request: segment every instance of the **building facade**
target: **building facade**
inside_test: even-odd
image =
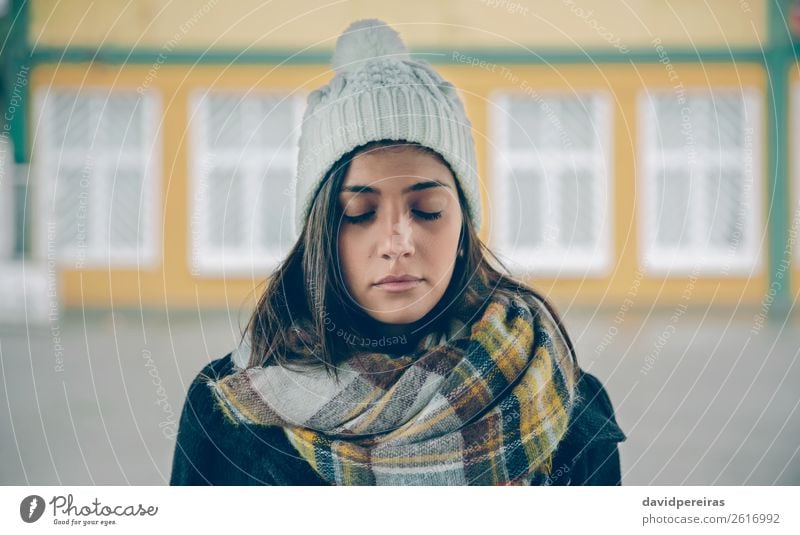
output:
[[[2,256],[6,308],[25,301],[33,316],[57,307],[206,307],[237,308],[251,301],[294,238],[292,187],[299,127],[308,91],[330,80],[329,60],[335,39],[352,20],[377,16],[397,28],[415,56],[426,59],[459,88],[474,128],[485,218],[481,236],[515,272],[552,297],[562,310],[574,305],[619,307],[746,306],[776,314],[790,309],[800,292],[800,247],[793,247],[800,215],[800,74],[794,30],[799,13],[795,2],[684,0],[623,4],[607,1],[419,1],[379,4],[362,0],[339,3],[242,0],[233,5],[211,0],[108,2],[36,0],[10,3],[5,19],[10,22],[4,82],[7,116],[4,130]]]

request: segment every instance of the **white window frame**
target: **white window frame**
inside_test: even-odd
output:
[[[613,146],[613,131],[612,100],[609,91],[598,89],[565,92],[554,90],[536,92],[537,98],[544,100],[554,97],[575,96],[596,98],[593,113],[593,125],[599,145],[592,155],[569,154],[571,149],[566,148],[550,153],[540,149],[533,154],[516,154],[510,149],[508,123],[513,119],[509,111],[509,98],[526,95],[524,91],[503,89],[490,93],[489,102],[491,191],[490,195],[493,217],[491,242],[496,253],[508,262],[510,268],[517,273],[560,277],[601,278],[609,275],[613,262],[613,233],[614,223],[613,200],[614,195],[612,150]],[[510,177],[516,161],[528,167],[540,161],[546,175],[553,175],[559,168],[571,166],[574,161],[590,162],[596,173],[597,191],[605,194],[605,202],[598,200],[598,224],[597,239],[592,251],[568,250],[559,244],[550,232],[545,232],[545,242],[549,238],[550,246],[545,248],[513,246],[511,242],[517,229],[511,229],[508,217],[511,203],[520,201],[513,193]],[[557,181],[548,178],[548,186],[558,187]]]
[[[197,88],[191,92],[189,100],[190,123],[189,128],[190,143],[189,154],[190,183],[188,204],[190,208],[188,226],[191,234],[188,260],[193,276],[216,278],[222,276],[260,277],[277,266],[282,261],[293,244],[288,242],[284,248],[262,248],[257,237],[258,230],[250,229],[247,233],[247,245],[243,251],[225,247],[221,250],[215,250],[208,245],[208,219],[202,216],[207,209],[204,203],[203,184],[207,177],[207,157],[216,152],[213,157],[226,160],[243,172],[250,199],[256,199],[260,188],[265,186],[259,179],[264,169],[276,166],[290,169],[293,177],[296,170],[300,123],[306,104],[306,94],[300,91],[215,89]],[[265,149],[256,154],[247,154],[242,151],[232,151],[229,155],[206,146],[208,122],[204,102],[209,94],[226,94],[243,97],[263,95],[293,100],[294,116],[297,122],[288,133],[289,137],[282,147],[273,150]],[[282,220],[293,226],[295,208],[293,195],[283,191],[274,194],[285,195],[287,212]],[[246,114],[256,124],[264,119],[257,114]]]
[[[142,220],[141,244],[133,248],[114,248],[103,226],[109,222],[106,217],[92,217],[88,223],[103,240],[91,241],[80,254],[77,247],[70,251],[56,250],[55,260],[61,267],[79,269],[113,268],[118,269],[156,269],[160,261],[161,181],[162,157],[161,138],[162,120],[160,95],[152,90],[138,92],[134,89],[111,89],[100,86],[47,86],[39,89],[34,97],[36,123],[33,139],[34,146],[32,167],[38,183],[43,185],[38,203],[46,220],[35,233],[38,244],[33,249],[37,251],[49,251],[48,227],[53,224],[54,212],[55,177],[59,166],[68,161],[85,161],[88,156],[92,158],[93,183],[98,184],[90,192],[91,202],[98,206],[109,202],[117,162],[139,157],[144,163],[143,172],[142,210],[139,215]],[[49,120],[46,109],[48,96],[61,91],[81,94],[79,98],[91,98],[93,113],[101,113],[110,93],[135,93],[142,98],[143,143],[138,153],[107,154],[85,150],[83,154],[57,145],[51,145]],[[106,176],[102,182],[95,178]]]
[[[684,149],[653,150],[659,144],[657,131],[652,127],[655,123],[654,110],[650,103],[651,95],[663,95],[675,99],[679,98],[672,88],[644,89],[639,92],[637,102],[638,154],[637,177],[637,188],[641,194],[641,202],[637,203],[638,262],[644,273],[660,276],[681,276],[692,275],[702,277],[752,276],[762,269],[762,247],[766,237],[762,214],[764,175],[762,167],[762,97],[758,88],[717,86],[712,88],[687,88],[684,93],[688,97],[733,92],[741,94],[744,102],[744,127],[750,130],[750,164],[745,168],[744,182],[750,181],[751,210],[745,212],[746,221],[742,229],[742,239],[746,244],[738,254],[731,254],[730,250],[717,253],[709,250],[696,243],[690,250],[660,248],[657,241],[657,225],[658,203],[655,184],[660,162],[669,152],[675,152],[674,157],[686,157]],[[691,176],[695,176],[708,166],[713,166],[717,155],[705,157],[701,147],[697,147],[695,164],[689,164]],[[691,239],[698,235],[699,219],[695,217],[686,224]],[[747,158],[738,151],[731,149],[723,159],[734,158]],[[702,201],[695,198],[693,206],[702,206]],[[689,208],[696,212],[700,208]]]

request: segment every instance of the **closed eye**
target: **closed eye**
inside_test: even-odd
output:
[[[365,222],[373,217],[376,212],[372,211],[360,215],[354,216],[349,216],[344,213],[343,217],[347,222],[353,224],[357,224]]]
[[[430,220],[428,221],[439,219],[442,215],[442,211],[436,212],[425,212],[417,210],[412,210],[415,214],[425,220]]]
[[[349,216],[344,213],[343,217],[348,223],[357,224],[371,220],[375,216],[375,211],[371,211],[355,216]],[[442,217],[442,211],[434,212],[426,212],[418,210],[411,210],[415,215],[423,220],[430,221],[436,220]]]

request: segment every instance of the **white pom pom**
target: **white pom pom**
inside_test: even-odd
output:
[[[383,56],[387,56],[393,59],[404,60],[409,60],[408,52],[402,40],[396,31],[378,19],[364,19],[352,23],[338,38],[332,60],[332,67],[337,72],[345,72],[357,69],[363,61]]]

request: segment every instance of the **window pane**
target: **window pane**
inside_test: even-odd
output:
[[[708,112],[703,123],[704,142],[713,158],[721,150],[741,149],[744,135],[743,129],[744,109],[741,95],[737,94],[723,94],[705,97],[708,108]]]
[[[680,249],[680,255],[674,257],[675,265],[687,270],[691,266],[714,270],[718,266],[753,266],[757,260],[752,233],[758,216],[758,205],[754,203],[760,187],[755,183],[758,171],[752,166],[757,162],[758,140],[754,139],[758,117],[746,115],[759,111],[749,105],[753,89],[738,89],[693,90],[685,92],[685,103],[679,103],[675,94],[667,90],[648,96],[655,112],[652,121],[665,139],[670,133],[681,132],[682,146],[687,147],[686,158],[666,151],[672,147],[652,137],[644,161],[655,170],[648,177],[648,202],[646,216],[656,238],[654,242],[645,244],[653,266],[659,270],[658,261],[667,264],[671,250]],[[642,128],[653,128],[649,124],[641,123]]]
[[[98,127],[96,114],[92,113],[91,104],[91,98],[81,95],[74,91],[52,91],[47,94],[47,103],[52,130],[50,141],[53,147],[60,152],[62,150],[74,150],[85,151],[89,149],[92,143],[97,144]]]
[[[672,94],[651,96],[652,104],[655,109],[655,137],[654,141],[656,149],[689,149],[694,147],[696,143],[693,132],[696,114],[694,108],[687,103],[682,103]]]
[[[533,169],[522,169],[511,173],[509,188],[510,197],[509,210],[509,234],[507,238],[513,247],[525,248],[541,246],[542,242],[544,218],[542,211],[544,190],[543,177],[541,173]]]
[[[537,148],[541,151],[565,149],[571,149],[569,134],[565,127],[563,120],[562,106],[565,100],[564,98],[554,98],[552,97],[543,99],[536,104],[540,109],[541,118],[538,130]]]
[[[558,118],[563,130],[560,141],[563,148],[590,149],[597,143],[597,132],[602,128],[593,121],[592,112],[594,101],[591,97],[579,98],[575,97],[561,99]]]
[[[509,142],[512,149],[521,149],[535,147],[538,151],[579,149],[583,150],[590,149],[598,143],[596,132],[601,128],[593,120],[593,111],[596,99],[591,96],[550,96],[543,98],[512,97],[509,101],[509,114],[507,118],[509,130]]]
[[[88,167],[70,166],[65,166],[60,169],[56,178],[55,189],[55,204],[56,208],[55,225],[56,240],[59,250],[68,254],[73,253],[77,249],[83,249],[83,253],[86,254],[90,239],[96,239],[91,231],[89,222],[95,211],[91,201],[90,190],[96,178],[92,176]]]
[[[99,142],[115,152],[125,148],[134,150],[142,146],[142,103],[141,96],[135,93],[127,94],[112,94],[106,99],[99,99],[98,103],[101,110],[101,129],[102,135]]]
[[[293,218],[292,199],[284,193],[290,186],[292,175],[291,169],[272,168],[266,174],[259,185],[260,189],[258,210],[261,216],[262,234],[261,243],[265,249],[276,250],[285,250],[291,246]]]
[[[541,139],[537,137],[542,128],[542,115],[539,108],[539,104],[532,99],[525,99],[518,97],[509,99],[508,117],[506,118],[509,129],[508,133],[510,149],[529,149],[538,144],[541,144]]]
[[[195,249],[204,256],[203,263],[209,269],[251,270],[255,265],[262,266],[272,261],[269,253],[288,250],[294,237],[292,220],[293,198],[282,193],[290,188],[296,162],[296,129],[301,119],[298,109],[298,96],[287,96],[275,93],[221,93],[204,96],[200,104],[205,112],[199,114],[200,119],[208,122],[197,124],[205,134],[196,154],[215,163],[216,168],[208,175],[209,188],[198,187],[208,198],[207,204],[200,203],[199,213],[207,232],[194,233]],[[215,138],[221,124],[227,120],[227,139]],[[204,169],[203,164],[197,164],[194,169]]]
[[[687,246],[691,243],[690,206],[691,184],[689,170],[679,168],[664,168],[656,176],[655,192],[656,210],[657,240],[659,244],[674,247],[682,247]]]
[[[130,250],[135,250],[144,240],[145,221],[149,215],[142,204],[144,178],[142,169],[132,168],[121,168],[116,170],[112,178],[111,199],[109,210],[109,224],[110,240],[112,247]]]
[[[602,225],[608,201],[604,175],[611,147],[607,95],[597,92],[545,92],[532,95],[520,93],[505,97],[507,116],[497,123],[507,127],[508,145],[500,148],[498,159],[512,170],[499,179],[508,182],[500,191],[507,197],[494,204],[508,222],[510,235],[504,237],[505,246],[511,251],[517,250],[532,269],[560,271],[566,267],[594,271],[607,269],[610,252],[606,246],[605,233],[610,226]]]
[[[243,178],[237,169],[216,167],[209,174],[207,188],[203,191],[207,197],[206,212],[208,219],[208,236],[210,245],[216,249],[229,248],[238,248],[245,245],[246,215],[242,212],[245,200]]]
[[[560,199],[561,203],[560,234],[561,245],[567,249],[577,248],[582,250],[594,244],[597,215],[598,198],[594,190],[595,178],[590,168],[583,167],[569,167],[559,177],[561,192]]]
[[[207,133],[208,137],[207,142],[208,146],[215,149],[241,149],[246,138],[243,135],[241,122],[242,118],[241,109],[243,100],[237,95],[215,94],[206,97],[206,103],[208,114]]]
[[[69,89],[48,88],[44,100],[42,135],[36,135],[34,150],[43,178],[53,186],[57,240],[60,256],[67,260],[75,258],[81,262],[124,265],[135,262],[137,254],[145,262],[151,262],[154,255],[153,245],[139,229],[153,223],[139,220],[139,211],[153,218],[153,198],[143,196],[144,181],[154,179],[144,168],[151,156],[146,152],[145,139],[156,140],[144,132],[145,127],[155,130],[156,125],[146,123],[143,113],[153,95],[140,95],[132,91],[114,91],[94,89],[79,92]],[[155,187],[147,187],[147,193],[155,192]],[[160,167],[154,162],[153,171]]]
[[[738,248],[741,244],[745,228],[746,207],[743,197],[743,175],[740,169],[726,167],[715,172],[711,171],[707,176],[707,194],[706,199],[708,206],[706,210],[709,220],[707,224],[710,229],[710,246],[726,250]]]

